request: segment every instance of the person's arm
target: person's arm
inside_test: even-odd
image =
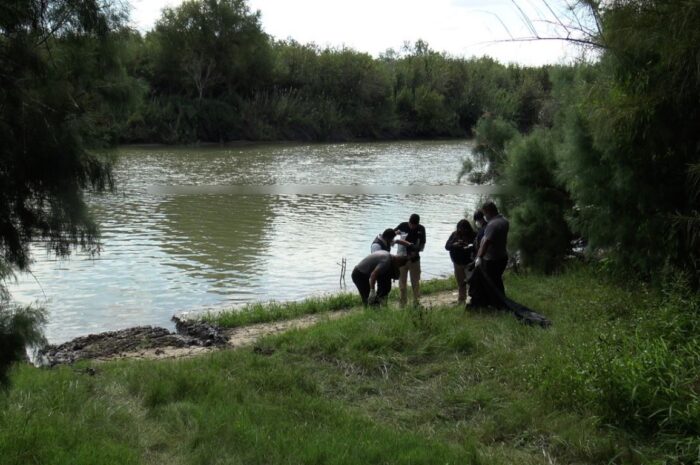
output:
[[[475,266],[480,266],[481,262],[491,243],[491,239],[485,235],[484,235],[483,239],[482,237],[481,245],[477,253],[477,255],[475,261]]]
[[[379,277],[390,271],[391,267],[391,262],[389,256],[389,262],[380,262],[373,270],[370,274],[369,279],[370,290],[374,291],[376,283]]]
[[[454,245],[456,238],[456,234],[453,232],[449,237],[445,245],[445,249],[449,251],[451,251]]]
[[[375,290],[375,286],[378,278],[380,266],[378,265],[372,272],[370,275],[369,280],[370,291],[374,291]]]
[[[421,227],[422,232],[422,236],[419,250],[422,252],[424,250],[427,240],[427,234],[425,229],[422,225]]]
[[[405,240],[401,239],[394,239],[393,243],[398,244],[405,246],[407,246],[411,245],[411,243]]]

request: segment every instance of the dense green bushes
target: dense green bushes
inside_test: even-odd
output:
[[[600,33],[589,40],[600,45],[600,58],[596,64],[551,69],[546,82],[540,82],[531,73],[523,85],[509,93],[519,110],[513,114],[500,113],[501,119],[487,116],[476,125],[477,142],[476,162],[467,162],[463,171],[474,182],[495,182],[506,186],[502,200],[514,219],[514,244],[535,267],[552,271],[561,260],[567,238],[576,235],[586,238],[591,252],[604,251],[609,268],[623,275],[633,271],[651,280],[666,266],[691,274],[694,287],[700,283],[700,219],[698,215],[700,151],[697,142],[697,129],[700,125],[700,56],[697,52],[700,41],[700,4],[681,0],[662,3],[645,0],[588,3],[600,23]],[[523,138],[513,135],[513,128],[527,129],[517,115],[533,115],[537,112],[540,129]],[[549,97],[543,105],[532,105],[546,89]]]
[[[506,181],[504,192],[512,206],[508,212],[513,228],[511,243],[521,254],[524,265],[548,272],[553,271],[559,267],[571,249],[572,234],[566,220],[572,208],[572,203],[568,194],[557,177],[557,162],[555,152],[555,145],[552,134],[546,130],[537,130],[526,136],[517,138],[509,147],[510,160],[505,169],[504,177]]]
[[[511,118],[525,131],[537,123],[549,96],[548,68],[534,69],[503,65],[489,58],[457,59],[435,51],[420,40],[398,52],[390,50],[378,59],[347,48],[333,49],[301,44],[293,40],[273,41],[263,32],[258,13],[251,12],[244,0],[204,0],[186,2],[176,8],[165,9],[154,30],[143,36],[135,32],[122,35],[125,70],[149,90],[140,107],[131,115],[127,131],[122,133],[121,142],[153,142],[176,143],[204,141],[220,142],[239,139],[262,140],[327,140],[447,137],[462,137],[469,134],[484,111]]]

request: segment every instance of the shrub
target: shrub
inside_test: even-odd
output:
[[[546,272],[551,272],[561,265],[563,259],[570,250],[571,234],[565,218],[572,206],[568,194],[557,180],[555,174],[557,166],[551,134],[545,130],[537,130],[529,135],[518,139],[509,146],[508,152],[509,158],[505,170],[505,190],[508,200],[513,206],[509,211],[509,217],[512,223],[513,232],[510,243],[521,252],[524,265]]]
[[[0,304],[0,388],[9,385],[8,372],[13,364],[25,358],[27,346],[38,346],[45,343],[43,332],[43,327],[46,322],[46,312],[42,309],[29,307],[25,308],[10,306],[6,299],[1,299]]]
[[[459,175],[460,180],[466,174],[471,182],[482,183],[500,180],[506,159],[506,144],[518,136],[518,131],[513,123],[502,118],[485,115],[478,122],[474,130],[476,137],[476,145],[473,152],[474,156],[472,160],[466,160]]]

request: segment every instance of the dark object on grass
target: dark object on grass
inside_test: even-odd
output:
[[[253,351],[254,353],[259,355],[270,356],[274,354],[275,353],[275,349],[270,347],[265,347],[257,345],[253,347]]]
[[[472,272],[467,278],[467,282],[471,283],[479,279],[482,285],[486,287],[493,300],[498,302],[500,308],[510,310],[518,320],[525,324],[532,325],[537,325],[546,328],[551,326],[552,322],[544,316],[523,305],[512,300],[507,297],[500,291],[487,274],[481,267],[473,267],[473,263],[471,267]]]
[[[226,345],[228,341],[219,327],[200,320],[195,320],[173,316],[171,321],[175,322],[177,335],[191,337],[200,341],[200,345],[207,347],[212,346],[222,346]]]

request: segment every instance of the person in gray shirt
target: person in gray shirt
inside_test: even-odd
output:
[[[375,305],[381,303],[388,295],[391,289],[391,280],[399,278],[399,269],[408,261],[407,257],[395,256],[386,251],[380,250],[367,256],[356,265],[352,273],[351,277],[359,292],[364,305]]]
[[[476,267],[482,266],[482,269],[502,295],[506,295],[503,283],[502,276],[508,262],[507,245],[507,240],[509,229],[509,221],[500,214],[494,202],[490,201],[483,205],[482,209],[487,223],[480,245],[475,262]],[[491,296],[488,303],[498,306],[500,301],[496,296]]]

